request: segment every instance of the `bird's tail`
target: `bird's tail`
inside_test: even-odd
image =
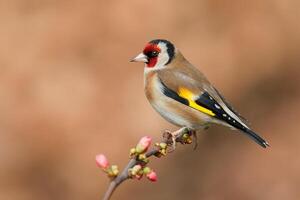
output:
[[[246,125],[234,120],[230,120],[227,118],[225,118],[225,121],[233,127],[239,130],[254,141],[258,144],[264,148],[268,147],[269,145],[267,141],[266,141],[256,133],[246,126]]]
[[[251,129],[247,128],[242,128],[244,129],[240,129],[241,131],[253,140],[258,144],[264,148],[265,148],[269,146],[268,142],[266,141],[253,131]]]

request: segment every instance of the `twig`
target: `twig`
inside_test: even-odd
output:
[[[122,172],[111,181],[109,186],[103,198],[103,200],[109,200],[111,197],[113,193],[120,184],[126,180],[132,178],[129,172],[129,170],[133,168],[135,165],[143,163],[137,156],[132,157],[129,162]],[[189,137],[193,134],[192,133],[188,128],[185,127],[178,130],[171,133],[172,132],[165,132],[163,136],[163,138],[161,142],[167,144],[167,146],[173,146],[173,152],[176,144],[173,142],[174,140],[176,143],[187,144],[191,143],[191,141],[188,137],[189,140],[187,140],[186,135],[187,133]],[[152,156],[160,154],[160,149],[158,148],[154,148],[145,153],[146,158],[148,158]]]

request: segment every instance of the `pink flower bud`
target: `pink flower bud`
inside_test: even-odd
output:
[[[146,152],[149,147],[151,144],[152,138],[148,137],[149,136],[145,136],[143,137],[142,137],[136,147],[136,152],[139,154]]]
[[[157,174],[153,171],[152,171],[146,175],[149,180],[153,182],[156,182],[157,180]]]
[[[104,156],[106,155],[100,154],[96,156],[96,162],[97,166],[98,166],[103,169],[107,169],[109,167],[109,163],[106,157]]]

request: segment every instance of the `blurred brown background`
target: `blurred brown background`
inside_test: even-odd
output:
[[[199,148],[194,152],[191,146],[178,147],[177,152],[159,160],[155,159],[150,164],[159,174],[159,181],[153,184],[145,180],[140,182],[128,181],[117,190],[113,199],[250,199],[300,199],[300,171],[299,148],[300,142],[299,125],[300,105],[300,61],[299,57],[300,49],[300,0],[279,0],[225,1],[209,0],[181,2],[169,1],[129,1],[39,0],[13,0],[0,2],[0,63],[1,67],[0,78],[0,200],[101,199],[108,183],[107,177],[95,166],[94,156],[101,152],[106,154],[111,162],[123,167],[127,161],[129,148],[135,145],[141,136],[150,135],[158,140],[164,129],[176,129],[166,122],[150,107],[143,93],[143,64],[128,63],[129,59],[141,51],[147,41],[157,38],[164,38],[173,41],[189,60],[201,69],[237,110],[249,119],[253,128],[269,141],[271,148],[264,150],[244,136],[223,127],[213,127],[199,136]]]

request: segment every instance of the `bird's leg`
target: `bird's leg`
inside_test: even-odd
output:
[[[190,130],[190,134],[193,138],[193,140],[194,146],[193,148],[195,151],[198,146],[198,142],[197,133],[195,130]]]

